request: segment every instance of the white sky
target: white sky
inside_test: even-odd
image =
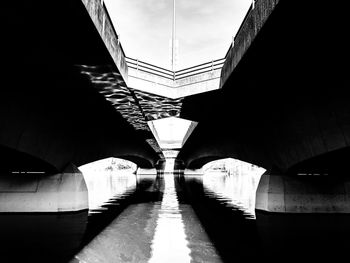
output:
[[[177,37],[179,44],[178,64],[177,69],[180,69],[192,66],[215,59],[219,59],[224,57],[231,43],[232,39],[239,27],[251,3],[251,0],[176,0],[177,8]],[[170,69],[169,40],[170,42],[172,27],[172,0],[104,0],[117,32],[120,36],[123,48],[127,56]]]

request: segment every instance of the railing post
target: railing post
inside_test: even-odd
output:
[[[232,36],[232,49],[234,47],[235,37],[236,36]]]
[[[255,7],[255,0],[252,0],[252,11]]]
[[[213,72],[214,60],[212,58],[211,65],[211,74]]]
[[[138,77],[139,67],[139,61],[140,60],[136,59],[136,70],[137,72],[136,73]]]

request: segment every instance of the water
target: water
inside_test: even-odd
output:
[[[137,177],[131,173],[104,178],[105,182],[92,187],[97,191],[92,191],[99,202],[91,200],[91,210],[78,213],[66,213],[58,215],[42,214],[0,214],[1,247],[0,262],[119,262],[251,262],[262,261],[277,262],[286,261],[311,262],[327,260],[333,262],[340,261],[341,256],[346,256],[350,231],[350,215],[285,215],[261,213],[254,210],[256,182],[255,176],[243,175],[228,175],[221,172],[204,176],[180,177],[165,173],[164,178],[146,177]],[[109,198],[103,193],[101,198],[99,192],[104,188],[110,194]]]

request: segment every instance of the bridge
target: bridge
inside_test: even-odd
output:
[[[147,122],[171,116],[183,118],[199,123],[177,156],[180,169],[199,169],[209,161],[229,157],[235,158],[267,168],[258,191],[258,209],[273,212],[349,212],[348,206],[335,200],[348,198],[348,192],[334,189],[326,196],[319,193],[328,181],[323,179],[336,180],[335,185],[344,186],[347,180],[338,176],[348,170],[346,163],[350,136],[348,95],[345,88],[346,42],[344,35],[346,31],[344,9],[323,3],[300,3],[283,0],[261,0],[253,2],[225,58],[175,72],[151,64],[126,57],[104,3],[99,0],[78,0],[56,3],[39,0],[20,4],[7,1],[3,6],[4,21],[2,59],[5,69],[2,73],[2,88],[0,92],[0,156],[3,160],[0,170],[6,173],[37,173],[49,175],[56,174],[71,181],[83,196],[81,174],[75,167],[107,157],[118,157],[133,161],[140,167],[161,169],[164,156]],[[59,209],[81,209],[87,205],[85,200],[68,206],[62,198],[62,203],[52,207],[41,205],[44,211],[62,211]],[[32,209],[39,200],[33,194],[33,204],[28,207],[18,207],[16,211]],[[40,192],[41,181],[49,180],[40,177],[32,188]],[[6,177],[1,185],[5,194],[10,177]],[[291,196],[308,196],[308,202],[301,198],[299,204]],[[65,182],[59,191],[67,192],[70,184]],[[291,178],[303,187],[292,189]],[[316,182],[309,187],[305,181],[310,179]],[[13,205],[3,206],[3,201],[0,207],[6,211]],[[326,20],[325,14],[338,14]],[[52,184],[59,184],[61,180],[51,180]],[[315,191],[321,199],[312,198]],[[319,202],[322,198],[328,200],[323,205]],[[5,198],[7,204],[16,201]],[[22,198],[29,198],[25,190]]]

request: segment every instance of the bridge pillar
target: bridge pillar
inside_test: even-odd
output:
[[[262,177],[259,184],[256,196],[256,223],[257,229],[262,245],[262,252],[270,259],[280,262],[281,259],[288,258],[288,260],[297,262],[302,261],[319,262],[330,261],[339,261],[347,255],[347,241],[350,234],[350,178],[338,178],[327,176],[284,176],[265,173]]]
[[[82,173],[73,165],[68,165],[62,173],[55,174],[50,176],[46,175],[27,173],[22,173],[0,176],[0,213],[14,213],[18,212],[22,213],[45,212],[72,212],[86,210],[88,209],[88,194],[86,185]]]
[[[350,178],[345,178],[317,175],[289,176],[276,175],[265,173],[261,178],[256,195],[256,210],[260,211],[278,213],[350,213]]]

